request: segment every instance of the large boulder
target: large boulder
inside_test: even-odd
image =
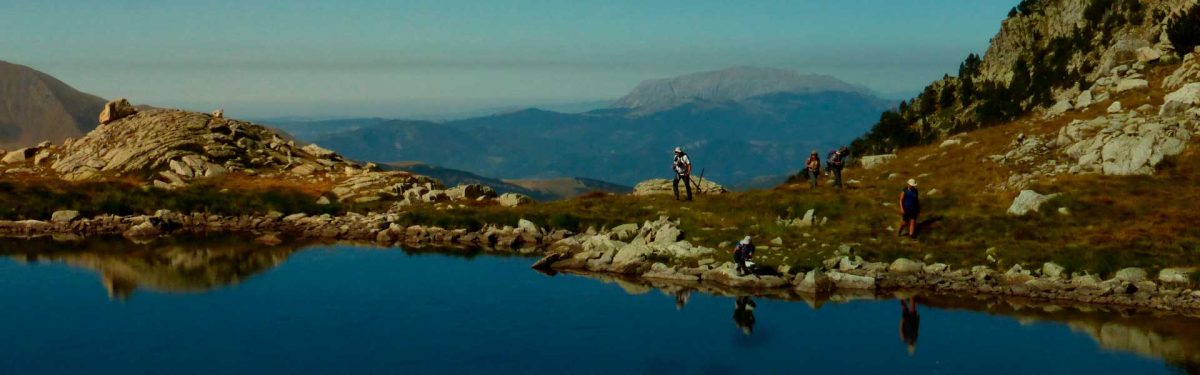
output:
[[[837,289],[860,290],[871,290],[876,288],[876,281],[874,277],[861,276],[833,271],[828,273],[828,277]]]
[[[663,179],[651,179],[639,183],[635,186],[631,194],[635,196],[660,195],[673,195],[673,180]],[[694,195],[710,194],[723,194],[729,191],[713,181],[706,179],[702,181],[697,177],[693,176],[693,187],[692,191]],[[683,196],[686,190],[681,180],[679,188],[680,195]],[[696,188],[695,184],[699,184],[699,188]]]
[[[834,287],[833,280],[818,268],[805,274],[800,274],[795,277],[799,280],[796,284],[796,290],[801,292],[813,294],[819,294],[831,292]]]
[[[924,263],[904,258],[897,258],[888,268],[888,272],[899,274],[918,274],[924,272]]]
[[[1114,279],[1125,282],[1135,283],[1145,281],[1148,279],[1148,274],[1144,269],[1133,267],[1118,270],[1114,277]]]
[[[1129,91],[1144,90],[1149,89],[1149,82],[1144,79],[1134,79],[1124,79],[1119,81],[1115,89],[1116,93],[1121,93]]]
[[[1180,89],[1169,94],[1164,97],[1164,103],[1160,110],[1159,115],[1163,117],[1176,116],[1184,113],[1188,110],[1195,107],[1200,104],[1200,82],[1186,84]]]
[[[1059,194],[1042,195],[1032,190],[1023,190],[1014,200],[1007,213],[1011,215],[1022,216],[1032,212],[1039,211],[1042,204],[1058,196]]]
[[[496,198],[497,203],[504,207],[515,207],[530,204],[534,202],[530,197],[517,193],[505,193]]]
[[[493,189],[487,186],[479,184],[463,184],[447,190],[446,193],[454,200],[476,200],[480,198],[494,198],[498,195]]]
[[[872,169],[882,165],[895,159],[896,159],[897,155],[893,154],[884,154],[882,155],[865,156],[859,159],[861,165],[863,169]]]
[[[53,212],[51,218],[51,222],[60,223],[68,223],[74,221],[80,217],[80,212],[73,210],[61,210]]]
[[[105,104],[99,116],[99,120],[100,124],[105,125],[115,121],[137,113],[137,110],[124,98],[119,98]]]

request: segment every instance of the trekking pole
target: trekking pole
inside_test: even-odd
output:
[[[693,182],[696,187],[697,193],[698,194],[703,194],[702,184],[704,176],[705,170],[706,169],[702,168],[702,173],[701,173],[699,178],[699,182],[691,181],[690,175],[689,178],[689,182]]]

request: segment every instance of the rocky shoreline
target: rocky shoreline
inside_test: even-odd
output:
[[[1064,268],[1051,262],[1029,270],[1018,264],[1004,271],[985,266],[956,269],[941,263],[930,264],[902,258],[889,263],[867,261],[854,254],[853,246],[841,245],[835,257],[825,260],[821,269],[793,270],[788,266],[769,269],[759,268],[755,275],[739,276],[731,263],[715,249],[690,244],[676,223],[666,218],[579,234],[564,230],[548,230],[524,219],[515,226],[488,225],[476,230],[397,225],[399,215],[382,213],[310,216],[305,214],[252,216],[226,216],[178,213],[162,210],[153,215],[80,217],[76,211],[56,211],[51,220],[0,221],[0,237],[21,238],[49,237],[61,241],[78,241],[91,236],[120,235],[133,241],[149,241],[161,236],[200,234],[249,234],[265,245],[281,244],[282,239],[367,242],[382,246],[454,248],[542,256],[532,267],[542,270],[611,275],[671,284],[702,285],[770,296],[798,294],[812,296],[853,293],[871,294],[900,289],[916,289],[942,293],[961,293],[1134,307],[1185,312],[1200,312],[1200,291],[1191,289],[1190,274],[1197,270],[1185,268],[1167,268],[1153,278],[1143,269],[1124,268],[1108,279],[1085,273],[1068,274]]]

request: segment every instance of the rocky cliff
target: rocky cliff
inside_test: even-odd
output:
[[[901,147],[932,142],[947,135],[1009,121],[1030,112],[1045,112],[1057,106],[1060,113],[1081,93],[1098,84],[1105,87],[1123,84],[1119,79],[1132,78],[1134,71],[1144,74],[1146,68],[1158,64],[1174,64],[1191,51],[1192,45],[1177,35],[1172,39],[1172,31],[1184,29],[1197,12],[1195,0],[1140,1],[1136,0],[1025,0],[1012,10],[983,56],[970,55],[961,65],[958,74],[932,83],[916,98],[883,115],[872,131],[858,140],[854,147],[861,153],[885,153]],[[1140,87],[1132,80],[1121,91]],[[1090,96],[1088,102],[1101,102]],[[1116,82],[1110,79],[1119,72]]]
[[[6,153],[0,166],[0,171],[8,175],[59,178],[69,181],[119,179],[140,181],[143,185],[166,189],[172,189],[203,181],[222,180],[235,187],[279,183],[290,184],[321,195],[320,204],[335,202],[365,203],[393,201],[402,206],[414,203],[445,203],[458,200],[484,200],[497,198],[495,192],[484,186],[475,185],[446,189],[435,179],[401,171],[383,171],[373,163],[356,162],[315,144],[302,146],[269,128],[249,122],[225,118],[219,110],[209,114],[167,109],[146,109],[139,111],[123,99],[107,103],[100,117],[103,124],[80,139],[67,139],[59,146],[48,142]],[[528,201],[508,196],[501,204],[510,201]]]
[[[0,148],[12,148],[28,146],[47,140],[58,142],[70,137],[79,137],[96,126],[96,114],[100,112],[105,100],[95,96],[80,92],[55,78],[28,67],[0,61]]]

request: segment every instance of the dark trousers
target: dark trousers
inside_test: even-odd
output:
[[[838,188],[842,188],[842,168],[838,167],[835,167],[830,169],[832,170],[834,180],[833,182],[833,186]]]
[[[679,191],[678,186],[681,181],[681,179],[685,186],[687,200],[692,200],[692,190],[690,180],[690,175],[683,174],[685,175],[676,174],[673,183],[673,191],[676,199],[679,199]]]

